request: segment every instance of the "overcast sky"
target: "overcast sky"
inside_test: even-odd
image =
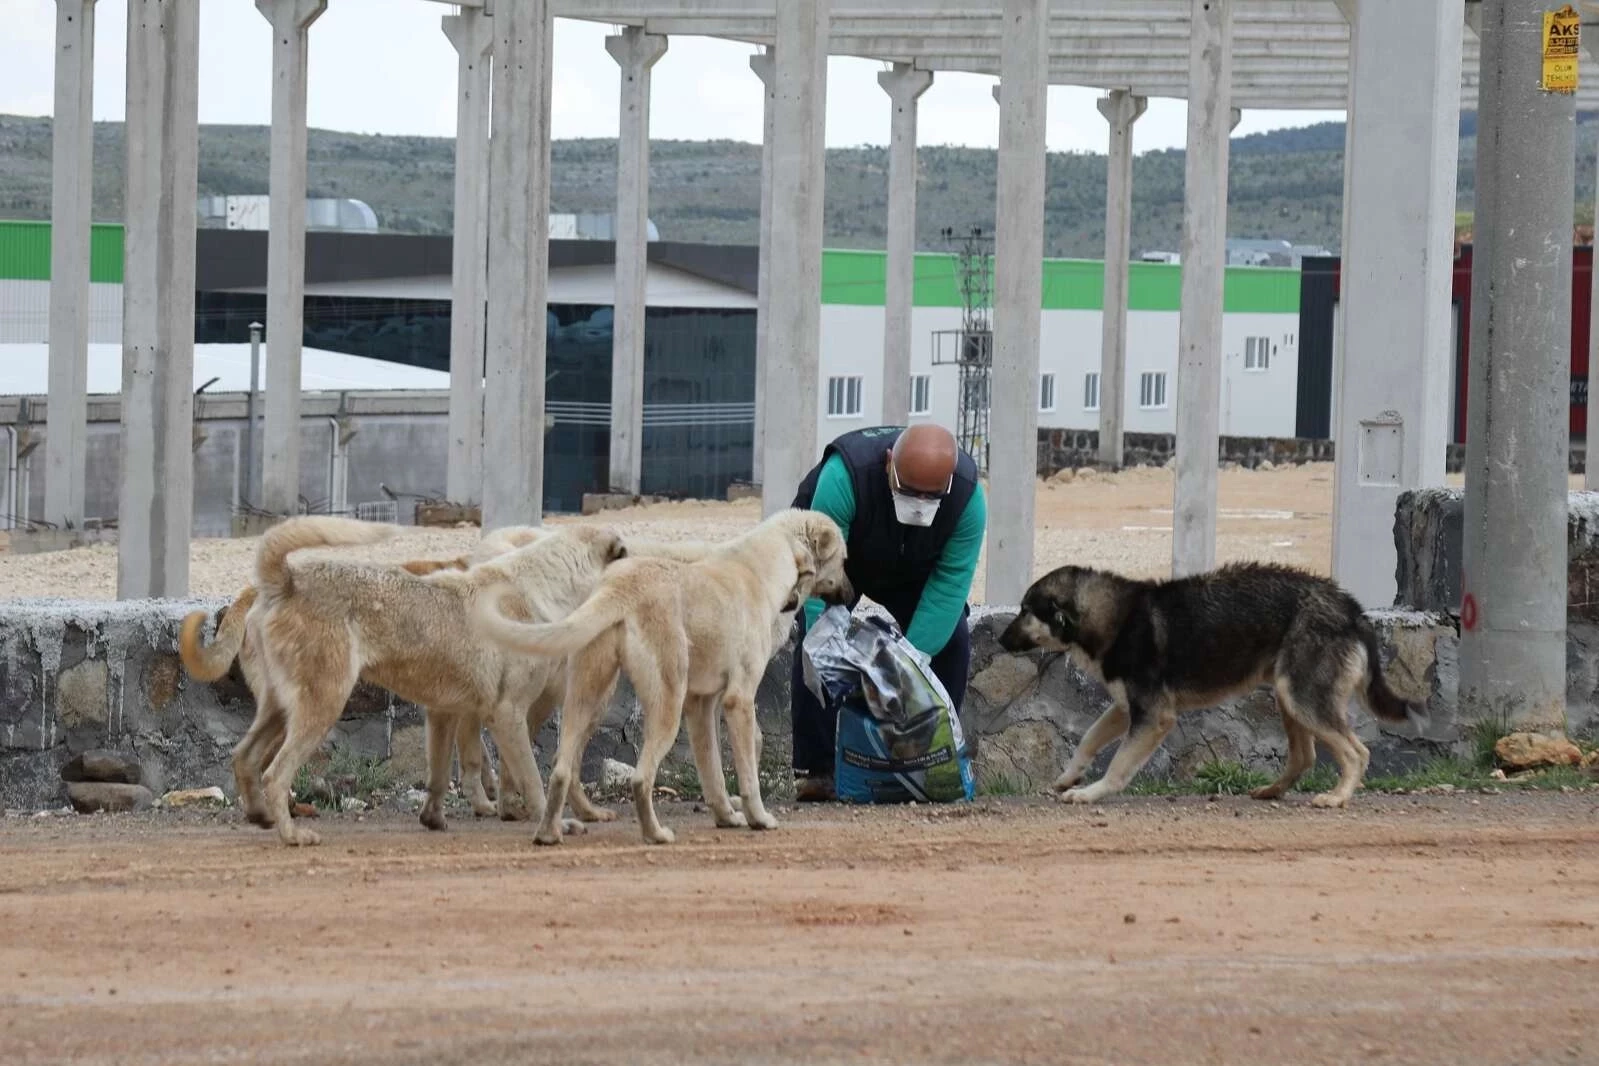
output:
[[[333,0],[311,31],[308,114],[312,127],[364,133],[454,136],[455,54],[439,27],[448,5],[421,0]],[[651,132],[656,139],[760,141],[763,104],[758,80],[747,65],[755,46],[700,38],[675,38],[654,72]],[[199,114],[202,123],[268,124],[270,120],[271,42],[266,23],[251,0],[204,0],[201,21]],[[610,26],[557,19],[552,131],[557,138],[616,136],[618,71],[602,45]],[[0,113],[47,115],[53,111],[54,0],[0,0]],[[925,144],[995,147],[998,109],[991,96],[992,77],[941,73],[921,102],[920,139]],[[882,145],[889,139],[889,108],[875,81],[880,62],[834,57],[829,64],[826,141],[829,146]],[[123,119],[126,0],[98,0],[97,8],[94,117],[99,120]],[[1052,151],[1106,151],[1106,127],[1094,106],[1098,89],[1051,88],[1047,144]],[[1135,151],[1183,146],[1186,106],[1179,100],[1155,99],[1135,129]],[[1247,112],[1234,136],[1344,117],[1342,112]]]

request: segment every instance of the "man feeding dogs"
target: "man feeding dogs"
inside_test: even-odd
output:
[[[912,645],[931,658],[930,667],[947,691],[958,715],[967,685],[970,651],[967,603],[986,527],[986,503],[973,458],[958,447],[951,432],[935,424],[909,427],[873,427],[844,434],[827,445],[821,462],[803,478],[792,506],[818,511],[832,518],[847,537],[846,573],[858,599],[862,594],[888,610]],[[835,725],[804,681],[802,656],[795,654],[792,681],[793,760],[796,774],[804,777],[796,793],[802,803],[834,800]],[[798,618],[801,641],[823,612],[822,601],[810,598]]]

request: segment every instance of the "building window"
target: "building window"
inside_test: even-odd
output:
[[[911,376],[911,385],[909,411],[910,415],[927,415],[930,410],[930,375],[924,374],[919,374]]]
[[[862,376],[835,376],[828,379],[827,417],[837,418],[860,417],[862,408]]]
[[[1083,403],[1084,411],[1098,411],[1100,406],[1099,390],[1100,386],[1100,373],[1091,371],[1084,376]]]
[[[1056,406],[1055,391],[1056,374],[1052,373],[1041,374],[1040,381],[1039,408],[1040,412],[1053,412]]]
[[[1270,343],[1268,337],[1248,337],[1246,341],[1244,367],[1245,371],[1265,371],[1269,369],[1270,361]]]
[[[1144,409],[1161,409],[1167,406],[1166,392],[1167,372],[1143,372],[1140,379],[1140,407]]]

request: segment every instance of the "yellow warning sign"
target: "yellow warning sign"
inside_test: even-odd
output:
[[[1578,86],[1578,70],[1580,46],[1580,15],[1568,4],[1558,11],[1546,11],[1543,15],[1543,46],[1541,87],[1544,91],[1568,94],[1574,93]]]

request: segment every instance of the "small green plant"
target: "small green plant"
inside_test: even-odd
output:
[[[1501,717],[1490,717],[1473,722],[1469,731],[1472,744],[1474,764],[1481,769],[1490,770],[1496,765],[1496,746],[1499,740],[1509,734],[1510,729],[1506,720]]]
[[[984,796],[1017,796],[1028,795],[1037,790],[1031,788],[1025,776],[1013,776],[1000,771],[988,770],[980,775],[977,785],[977,794]]]
[[[1294,787],[1294,792],[1319,793],[1328,791],[1335,787],[1339,777],[1339,773],[1334,767],[1318,764],[1305,773]]]
[[[322,809],[339,810],[346,798],[356,798],[374,805],[376,797],[393,789],[397,779],[390,762],[380,757],[361,755],[342,745],[333,744],[322,757],[301,767],[295,778],[293,790],[297,797]]]
[[[1568,766],[1558,766],[1517,777],[1511,780],[1523,787],[1539,790],[1584,789],[1595,783],[1594,776],[1578,767]]]
[[[1258,771],[1251,770],[1234,761],[1217,761],[1201,765],[1195,772],[1191,790],[1199,794],[1236,795],[1246,795],[1253,790],[1271,783],[1272,777]]]
[[[1397,774],[1368,776],[1363,786],[1369,791],[1413,791],[1441,785],[1451,785],[1460,789],[1481,788],[1495,783],[1484,767],[1479,766],[1474,760],[1450,756],[1443,756],[1431,760],[1407,771]]]
[[[657,774],[657,786],[671,789],[680,799],[703,800],[703,785],[696,766],[690,761],[677,762],[663,763]],[[736,786],[730,784],[730,793],[737,795]]]
[[[1124,791],[1130,795],[1155,796],[1165,796],[1183,794],[1190,790],[1168,777],[1151,776],[1135,778]]]

